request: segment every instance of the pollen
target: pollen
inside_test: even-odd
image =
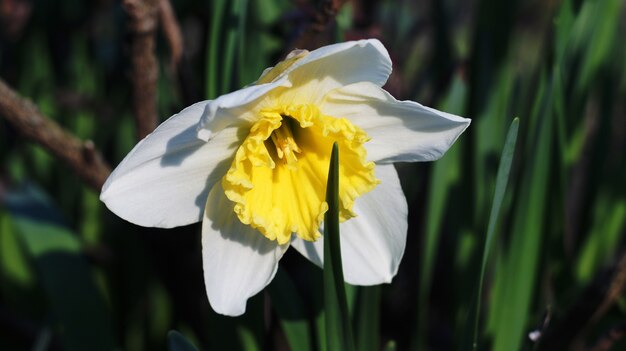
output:
[[[332,144],[337,141],[341,155],[339,168],[340,184],[339,192],[340,204],[339,213],[341,222],[354,217],[353,204],[358,197],[371,190],[379,183],[374,174],[374,163],[366,161],[366,151],[364,145],[369,139],[366,133],[346,119],[324,115],[315,105],[282,105],[260,111],[262,117],[252,125],[248,135],[238,149],[230,168],[221,181],[226,197],[234,203],[234,212],[242,223],[257,229],[270,240],[275,240],[280,244],[288,243],[294,234],[307,241],[314,241],[321,236],[319,229],[328,206],[324,199]]]
[[[288,168],[293,170],[296,169],[297,158],[296,153],[301,153],[302,151],[298,146],[295,140],[290,124],[292,124],[290,116],[280,116],[283,118],[280,127],[272,132],[271,139],[275,147],[277,156],[280,159],[284,161]]]

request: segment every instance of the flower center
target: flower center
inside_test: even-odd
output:
[[[374,175],[374,162],[366,162],[366,151],[363,145],[369,138],[365,132],[347,120],[324,115],[315,105],[280,105],[275,108],[260,111],[261,118],[253,124],[248,135],[237,151],[231,167],[221,181],[226,197],[234,203],[234,211],[241,222],[259,230],[264,236],[281,244],[289,243],[293,234],[305,240],[314,241],[321,236],[319,229],[328,206],[325,200],[325,191],[332,144],[338,142],[341,155],[339,169],[340,220],[344,221],[355,216],[352,209],[356,198],[373,189],[379,182]]]
[[[281,115],[282,119],[281,126],[273,131],[271,135],[271,139],[275,147],[278,158],[284,161],[288,168],[292,169],[296,169],[297,157],[294,153],[301,153],[302,151],[298,146],[294,138],[291,125],[296,122],[289,116]]]

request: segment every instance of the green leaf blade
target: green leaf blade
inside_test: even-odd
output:
[[[193,345],[193,343],[186,338],[179,332],[175,330],[170,330],[167,335],[168,351],[195,351],[199,350]]]
[[[381,286],[365,286],[360,288],[357,308],[355,316],[356,346],[359,351],[375,351],[380,350],[380,316]]]
[[[473,345],[473,349],[476,350],[478,346],[478,339],[481,308],[481,298],[483,289],[485,272],[495,233],[496,224],[498,223],[500,211],[508,183],[512,163],[514,155],[519,127],[519,118],[516,117],[511,124],[508,131],[496,178],[496,184],[488,225],[487,234],[485,240],[481,265],[478,289],[475,319]]]
[[[334,143],[332,151],[327,185],[326,200],[328,207],[324,220],[324,298],[326,338],[328,350],[341,350],[350,351],[355,350],[347,304],[342,267],[339,231],[339,198],[338,194],[339,186],[339,165],[338,144]]]
[[[267,287],[275,310],[280,319],[281,326],[291,349],[293,350],[312,351],[312,342],[307,319],[307,315],[304,303],[299,295],[293,282],[285,271],[280,266],[273,282]]]
[[[54,318],[61,334],[65,350],[114,350],[116,342],[113,333],[111,316],[103,295],[96,285],[94,273],[84,254],[78,235],[54,220],[56,209],[43,193],[33,187],[8,196],[6,202],[14,229],[19,236],[26,252],[33,261]]]

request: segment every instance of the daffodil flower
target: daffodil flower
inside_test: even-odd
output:
[[[469,124],[469,120],[408,101],[398,101],[382,88],[392,71],[391,59],[379,40],[362,40],[331,45],[312,51],[295,51],[273,68],[267,69],[255,84],[212,100],[196,103],[168,119],[134,148],[114,171],[103,187],[101,200],[117,215],[137,225],[168,228],[202,221],[202,242],[204,277],[209,302],[216,312],[228,315],[244,314],[247,299],[262,290],[274,277],[279,261],[290,245],[320,267],[323,259],[323,239],[320,228],[326,210],[325,189],[332,144],[336,141],[339,146],[341,245],[345,282],[357,285],[372,285],[392,281],[404,252],[407,230],[407,206],[393,162],[434,161],[445,152]]]

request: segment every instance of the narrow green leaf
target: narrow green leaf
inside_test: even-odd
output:
[[[194,346],[192,342],[185,338],[182,334],[175,330],[170,330],[167,335],[168,351],[197,351],[198,349]]]
[[[384,348],[384,351],[396,351],[397,347],[396,342],[393,340],[391,340],[387,342]]]
[[[373,286],[361,287],[359,291],[355,322],[357,336],[356,343],[358,351],[375,351],[380,349],[380,312],[381,286]]]
[[[240,58],[236,58],[238,49],[237,44],[242,42],[245,36],[243,24],[245,20],[247,1],[243,0],[236,0],[229,3],[231,7],[229,15],[231,20],[226,23],[226,28],[224,28],[225,35],[225,45],[223,51],[223,55],[221,63],[221,73],[223,74],[220,80],[220,87],[219,94],[224,94],[229,92],[232,88],[232,84],[234,81],[234,74],[233,74],[235,63]]]
[[[254,332],[249,328],[241,324],[237,329],[237,333],[243,350],[248,351],[260,351],[261,349],[260,345],[255,336]]]
[[[592,279],[595,272],[614,258],[615,247],[619,247],[620,241],[624,239],[621,234],[626,226],[626,201],[622,199],[613,199],[610,194],[601,193],[593,210],[593,224],[590,229],[590,233],[581,249],[576,266],[575,272],[579,282],[586,283]]]
[[[33,351],[45,351],[49,349],[52,337],[52,331],[48,328],[43,328],[38,334],[36,339],[32,348]]]
[[[480,271],[477,299],[474,330],[473,345],[473,349],[476,350],[478,345],[478,336],[481,308],[481,299],[485,272],[495,232],[496,224],[498,223],[500,211],[506,190],[515,149],[519,126],[519,118],[515,118],[511,124],[507,135],[496,178],[496,183],[487,232],[485,240]]]
[[[6,205],[12,216],[12,222],[16,231],[19,235],[27,252],[35,263],[43,289],[49,302],[52,313],[59,325],[65,350],[112,350],[115,346],[112,330],[112,322],[103,297],[96,286],[92,270],[84,255],[78,236],[53,220],[55,209],[40,191],[38,196],[29,196],[29,192],[25,190],[24,194],[10,194],[7,198]]]
[[[462,156],[464,140],[458,140],[443,157],[432,165],[427,201],[425,219],[425,231],[423,247],[421,255],[419,282],[417,317],[417,327],[411,342],[414,349],[424,349],[426,344],[426,333],[428,321],[428,301],[431,291],[431,286],[440,238],[441,229],[446,211],[450,201],[451,193],[461,178]],[[467,89],[462,80],[457,75],[442,106],[442,110],[454,113],[461,113],[467,96]],[[409,192],[406,197],[410,197]]]
[[[619,34],[619,26],[622,16],[623,1],[619,0],[604,0],[606,1],[585,2],[582,11],[588,10],[588,17],[582,16],[579,17],[579,24],[588,36],[588,42],[582,47],[583,59],[576,81],[576,87],[580,92],[584,92],[588,87],[594,77],[603,65],[607,65],[613,60],[616,47],[615,40]]]
[[[225,0],[217,0],[211,2],[212,6],[212,14],[208,37],[207,49],[208,51],[206,56],[207,64],[206,75],[206,96],[208,99],[212,99],[218,96],[218,83],[220,80],[218,67],[219,65],[220,42],[222,30],[222,24],[225,17],[226,6],[229,2]]]
[[[351,351],[355,349],[348,312],[342,267],[339,231],[339,198],[338,194],[339,184],[339,159],[337,142],[333,144],[327,185],[326,200],[329,208],[324,217],[324,299],[326,339],[328,350],[336,350]]]
[[[238,62],[237,73],[238,78],[237,87],[244,86],[251,82],[248,78],[248,74],[249,70],[246,64],[246,57],[248,54],[249,39],[246,32],[247,24],[252,21],[248,16],[248,9],[249,5],[248,0],[240,0],[237,4],[237,9],[238,25],[237,29],[238,33],[237,48],[237,64]],[[255,75],[259,73],[255,71]]]
[[[323,309],[315,316],[315,325],[317,337],[317,342],[319,347],[319,351],[327,351],[328,349],[326,339],[327,341],[325,322],[326,319],[324,310]]]
[[[0,210],[0,292],[5,300],[8,293],[5,289],[10,288],[14,289],[19,288],[34,287],[35,278],[32,269],[32,264],[28,261],[20,244],[19,238],[15,232],[9,215]]]
[[[264,294],[259,294],[252,297],[248,302],[245,314],[235,319],[236,323],[235,332],[242,351],[259,351],[263,349],[261,345],[264,345],[267,331],[265,328],[265,306],[266,306]],[[226,343],[222,349],[227,349],[231,348],[231,343]]]
[[[307,313],[305,307],[293,283],[287,273],[279,266],[276,276],[268,288],[271,300],[280,320],[281,325],[291,349],[294,350],[311,351],[311,340],[307,318]]]
[[[493,351],[518,350],[523,342],[532,300],[536,289],[536,279],[544,230],[544,221],[546,217],[546,205],[549,199],[548,181],[552,164],[551,159],[551,147],[553,143],[553,111],[552,107],[553,79],[549,79],[545,85],[545,89],[537,95],[537,108],[532,110],[535,115],[531,118],[535,123],[534,133],[529,133],[525,142],[530,149],[527,155],[531,155],[525,163],[521,186],[518,192],[519,198],[513,214],[510,243],[501,263],[497,268],[500,272],[496,276],[494,292],[491,306],[495,319],[491,322],[494,327],[494,338]]]

